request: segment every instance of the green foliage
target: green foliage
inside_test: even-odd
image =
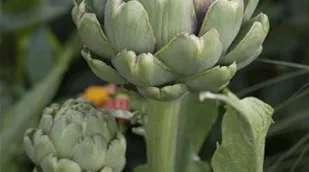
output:
[[[264,151],[266,134],[272,121],[273,108],[263,102],[262,101],[252,97],[245,98],[240,100],[229,91],[225,91],[226,95],[207,93],[203,93],[200,95],[202,99],[208,98],[221,100],[227,104],[226,111],[223,117],[222,124],[222,143],[217,148],[211,160],[213,168],[215,172],[235,171],[240,172],[263,172]]]
[[[0,8],[0,28],[1,32],[9,32],[26,27],[48,21],[67,13],[73,3],[69,0],[58,1],[48,0],[35,0],[27,1],[11,0],[7,0]]]
[[[22,153],[20,137],[25,128],[35,125],[40,112],[54,97],[56,92],[69,92],[77,87],[81,88],[87,86],[89,75],[83,75],[66,73],[71,58],[65,58],[73,51],[79,51],[80,44],[69,48],[70,41],[63,47],[55,37],[57,33],[50,28],[61,27],[61,33],[66,34],[67,23],[55,24],[54,22],[62,21],[65,15],[70,15],[72,0],[7,0],[1,1],[0,18],[0,109],[1,133],[1,156],[1,160],[8,160],[7,164],[1,166],[1,170],[10,172],[17,171],[31,171],[17,166],[29,162],[23,158],[16,163]],[[274,117],[275,122],[270,128],[267,138],[264,168],[268,172],[307,172],[309,168],[307,164],[309,160],[308,149],[309,142],[306,133],[309,133],[309,111],[308,107],[309,97],[309,51],[308,46],[309,32],[309,0],[261,0],[254,16],[262,11],[269,16],[271,24],[270,31],[263,46],[264,51],[254,64],[237,72],[236,76],[230,83],[231,89],[236,92],[239,97],[253,95],[274,106],[275,110]],[[205,157],[204,148],[207,154],[212,154],[215,149],[216,142],[220,141],[220,130],[215,126],[211,132],[204,147],[200,153],[201,157]],[[68,87],[59,88],[59,84],[62,80],[64,73],[80,80],[79,82],[74,82]],[[141,159],[135,153],[133,159]],[[71,66],[74,70],[80,66]],[[3,145],[10,143],[7,148]],[[253,5],[255,1],[250,1]],[[67,48],[72,49],[67,52]],[[60,50],[65,50],[63,54]],[[62,100],[64,95],[60,95]],[[155,10],[154,14],[159,13]],[[42,66],[46,66],[41,70]]]
[[[26,38],[23,38],[22,42],[26,42],[22,52],[21,55],[23,56],[24,60],[24,67],[26,74],[29,78],[30,81],[33,86],[46,76],[46,74],[50,71],[54,64],[57,59],[56,58],[58,55],[59,51],[57,48],[58,44],[56,39],[55,39],[53,34],[46,28],[39,28],[35,30]]]
[[[275,123],[271,126],[267,137],[266,148],[265,167],[266,171],[275,172],[304,172],[309,170],[308,163],[308,151],[305,144],[309,145],[308,141],[292,151],[289,156],[283,159],[280,158],[297,144],[309,131],[308,122],[309,124],[309,110],[308,106],[309,98],[309,51],[308,46],[309,32],[309,22],[308,18],[309,14],[309,1],[297,0],[290,1],[288,0],[261,0],[258,9],[255,13],[262,11],[269,16],[271,24],[271,29],[265,41],[263,52],[254,64],[240,72],[232,82],[232,90],[236,91],[240,97],[243,97],[254,94],[264,101],[274,106],[275,111],[273,116]],[[277,163],[276,168],[272,165]]]
[[[12,0],[8,0],[3,3],[1,7],[6,10],[9,11],[19,11],[24,10],[30,8],[34,6],[37,6],[40,2],[40,0],[30,0],[26,1]]]

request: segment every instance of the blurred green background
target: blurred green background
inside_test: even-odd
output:
[[[75,27],[71,19],[71,12],[72,4],[71,0],[5,0],[0,2],[0,95],[1,161],[1,171],[10,172],[30,172],[33,166],[24,153],[21,142],[25,129],[37,124],[42,109],[52,102],[62,101],[67,98],[76,96],[91,84],[105,84],[92,73],[85,62],[80,56],[80,49],[82,45],[75,31]],[[240,97],[249,96],[255,96],[270,104],[275,108],[274,123],[268,133],[266,145],[265,172],[309,172],[309,0],[261,0],[256,13],[262,11],[269,16],[271,23],[271,30],[264,44],[264,50],[261,56],[250,66],[238,72],[230,85],[231,90]],[[128,144],[126,172],[130,172],[135,165],[145,163],[145,146],[142,138],[129,132],[126,135]],[[206,141],[200,154],[203,159],[209,159],[215,148],[216,142],[220,140],[219,120],[213,129],[210,136]]]

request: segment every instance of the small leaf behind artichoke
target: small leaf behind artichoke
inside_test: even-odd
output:
[[[217,99],[222,101],[227,104],[226,112],[223,118],[222,125],[222,143],[219,145],[212,158],[212,166],[215,172],[224,172],[228,171],[239,172],[262,172],[263,168],[264,152],[265,140],[268,128],[273,121],[271,117],[273,113],[273,108],[263,102],[262,101],[252,97],[246,98],[240,100],[230,92],[227,92],[226,95],[218,94],[213,94],[208,92],[201,95],[202,99],[206,98]]]

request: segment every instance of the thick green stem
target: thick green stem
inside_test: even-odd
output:
[[[178,124],[179,116],[179,112],[181,101],[180,99],[170,102],[161,102],[153,100],[149,100],[147,108],[147,114],[148,116],[146,128],[147,132],[147,138],[148,166],[150,172],[171,172],[175,171],[174,166],[175,168],[175,162],[177,135]]]
[[[203,142],[216,119],[217,115],[217,106],[215,101],[211,101],[199,102],[197,94],[189,93],[179,99],[168,102],[161,102],[153,100],[149,100],[146,109],[146,113],[148,117],[146,125],[147,139],[147,144],[148,172],[195,172],[204,171],[206,170],[201,170],[199,161],[197,159],[197,154],[201,147]]]

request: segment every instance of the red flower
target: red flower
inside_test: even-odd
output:
[[[129,111],[129,103],[127,98],[125,97],[118,97],[120,98],[111,99],[106,102],[103,107],[104,108],[116,110],[118,109],[120,110]]]
[[[129,105],[128,98],[126,97],[120,96],[122,97],[116,97],[115,99],[111,99],[109,100],[104,104],[103,108],[115,110],[121,110],[130,112],[128,111],[130,110]],[[125,122],[129,121],[129,120],[120,116],[115,116],[115,117],[117,121],[117,122],[121,123],[125,123]]]

